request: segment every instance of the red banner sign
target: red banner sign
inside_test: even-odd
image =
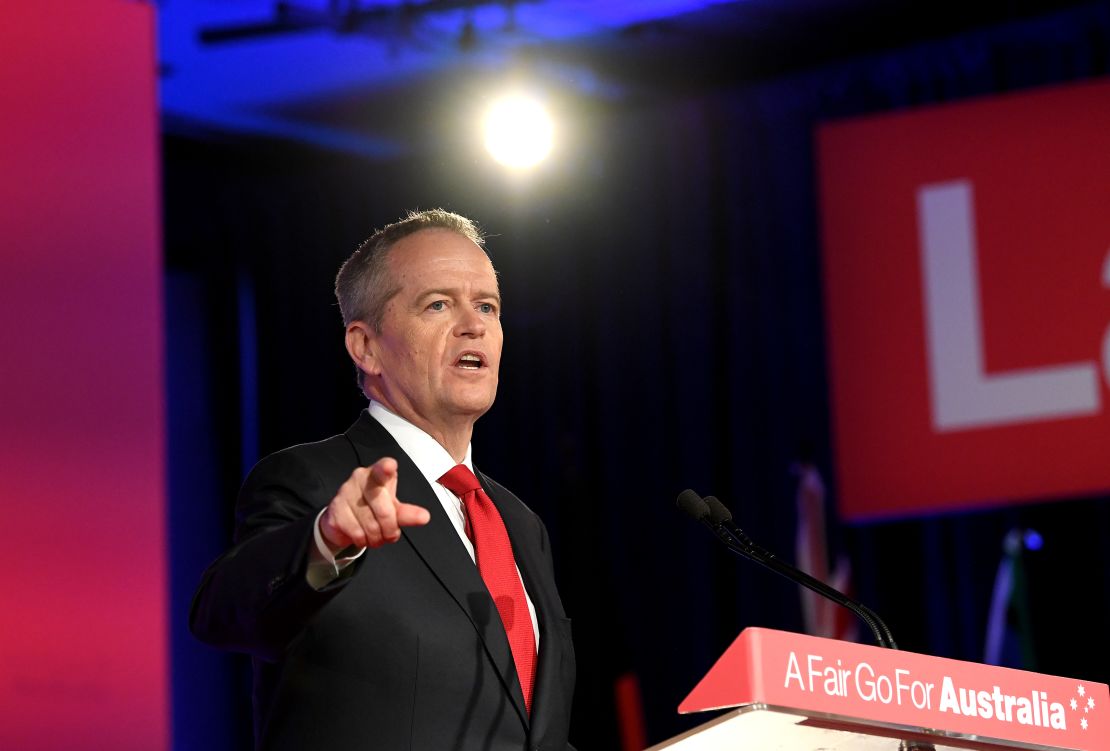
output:
[[[1075,749],[1079,751],[1104,751],[1110,747],[1110,688],[1103,684],[760,628],[745,629],[679,707],[681,713],[755,704],[788,711],[840,720],[847,725],[888,730],[902,728],[909,733],[993,743],[1018,743],[1026,747]]]
[[[1012,502],[1074,497],[1110,490],[1110,467],[1103,448],[1110,444],[1110,209],[1110,82],[1097,82],[825,125],[817,134],[838,504],[845,518],[892,516]]]

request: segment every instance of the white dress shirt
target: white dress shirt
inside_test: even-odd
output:
[[[428,434],[405,419],[391,412],[379,403],[370,401],[369,414],[386,429],[430,484],[471,559],[476,561],[473,543],[465,532],[465,514],[461,499],[437,480],[457,464],[447,450]],[[306,577],[310,585],[319,589],[337,578],[343,570],[365,553],[365,547],[351,557],[336,559],[324,541],[319,528],[319,517],[326,511],[326,507],[318,514],[314,530],[316,549],[310,557]],[[539,640],[538,621],[533,603],[521,578],[538,650]],[[462,463],[472,471],[471,446],[468,444]]]

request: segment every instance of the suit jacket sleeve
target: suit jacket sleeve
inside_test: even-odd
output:
[[[213,646],[240,651],[274,661],[303,628],[310,618],[345,586],[349,577],[344,577],[317,591],[306,582],[305,573],[310,545],[314,544],[312,526],[318,512],[331,500],[349,469],[322,465],[319,457],[307,457],[303,446],[274,454],[260,461],[246,478],[237,500],[235,544],[204,572],[190,611],[190,629],[197,638]]]

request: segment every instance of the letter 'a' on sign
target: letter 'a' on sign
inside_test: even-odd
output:
[[[1096,414],[1100,408],[1097,365],[1093,363],[1050,365],[988,374],[985,366],[976,251],[972,184],[960,180],[924,186],[917,193],[932,420],[937,431],[955,431],[1016,423]]]

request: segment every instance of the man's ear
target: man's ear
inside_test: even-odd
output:
[[[347,327],[345,337],[346,348],[356,367],[368,376],[375,376],[381,372],[374,345],[376,338],[375,333],[370,325],[363,321],[353,321]]]

